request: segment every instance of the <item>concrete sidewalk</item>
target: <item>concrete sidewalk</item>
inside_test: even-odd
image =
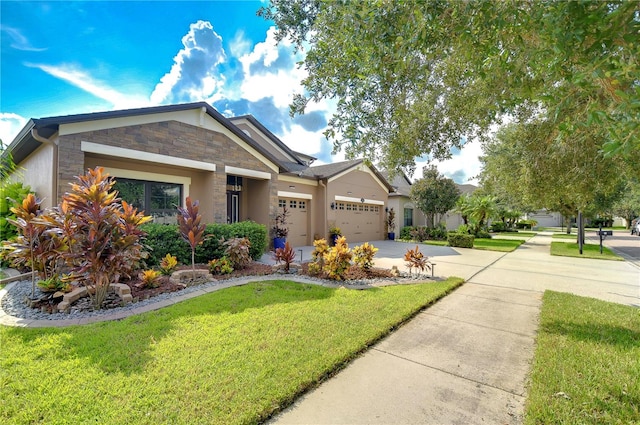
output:
[[[528,371],[532,360],[543,291],[549,289],[573,293],[636,306],[640,305],[640,270],[626,262],[550,257],[549,252],[550,236],[538,235],[510,254],[456,249],[455,254],[435,256],[439,275],[449,274],[465,277],[468,282],[376,345],[335,376],[304,396],[284,412],[269,422],[275,424],[402,424],[406,423],[437,424],[520,424],[523,416]]]

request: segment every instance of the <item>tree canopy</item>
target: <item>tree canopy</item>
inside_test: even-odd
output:
[[[416,207],[424,213],[429,219],[428,225],[433,228],[435,214],[444,214],[455,207],[457,201],[460,196],[460,192],[456,184],[450,179],[440,175],[435,167],[425,167],[423,171],[423,177],[415,182],[411,187],[410,196]]]
[[[640,14],[636,2],[619,0],[599,1],[464,1],[426,0],[406,2],[374,0],[352,2],[328,0],[273,0],[258,13],[277,24],[279,39],[288,38],[307,51],[303,65],[309,75],[303,82],[305,92],[297,95],[291,107],[292,114],[303,113],[308,102],[335,98],[338,107],[325,132],[336,150],[344,148],[349,157],[363,156],[391,171],[413,171],[415,157],[448,158],[452,147],[460,147],[465,137],[486,139],[487,129],[507,115],[517,122],[543,118],[559,142],[575,146],[583,142],[586,134],[599,133],[598,148],[608,155],[636,159],[640,143],[640,85],[638,36],[640,29]]]

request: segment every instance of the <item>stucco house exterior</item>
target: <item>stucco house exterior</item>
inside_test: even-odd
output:
[[[350,242],[383,239],[384,212],[391,186],[374,167],[358,160],[327,165],[313,166],[314,157],[293,151],[252,116],[225,117],[205,102],[183,104],[43,118],[30,120],[8,147],[21,171],[14,177],[31,186],[46,208],[57,204],[69,187],[69,183],[88,169],[100,166],[116,179],[116,188],[122,197],[161,223],[175,222],[175,205],[183,205],[187,196],[200,201],[200,211],[206,223],[223,223],[250,220],[272,227],[275,216],[284,205],[290,210],[288,240],[295,246],[310,245],[316,237],[327,237],[329,226],[339,225]]]
[[[395,229],[394,230],[396,234],[400,234],[402,228],[408,226],[427,226],[427,220],[426,215],[415,206],[410,197],[412,182],[404,173],[400,173],[390,180],[393,190],[389,195],[388,208],[393,208],[396,213]],[[456,230],[463,222],[461,215],[453,211],[449,211],[448,213],[435,217],[435,223],[443,223],[447,230]],[[477,189],[477,186],[469,184],[456,184],[460,191],[461,195],[470,194]],[[389,180],[389,173],[382,172],[383,176]]]

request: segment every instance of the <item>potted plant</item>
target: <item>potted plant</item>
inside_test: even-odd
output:
[[[329,233],[331,241],[331,246],[335,246],[337,239],[342,235],[341,230],[338,226],[333,226],[329,229]]]
[[[272,228],[273,234],[274,239],[273,240],[274,250],[279,248],[284,249],[288,232],[288,228],[286,227],[287,219],[289,212],[285,206],[282,207],[282,212],[276,215],[275,224]]]
[[[390,208],[387,212],[386,225],[387,223],[388,239],[391,240],[395,240],[395,212],[393,208]]]

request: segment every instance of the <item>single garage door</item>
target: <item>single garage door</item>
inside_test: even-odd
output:
[[[382,230],[382,206],[362,203],[337,202],[337,217],[336,222],[342,233],[347,239],[347,243],[374,241],[383,239]]]
[[[306,246],[309,245],[308,239],[309,207],[309,200],[305,199],[283,198],[279,198],[279,205],[281,209],[285,204],[289,212],[289,215],[287,219],[287,226],[289,230],[287,241],[294,247]]]

